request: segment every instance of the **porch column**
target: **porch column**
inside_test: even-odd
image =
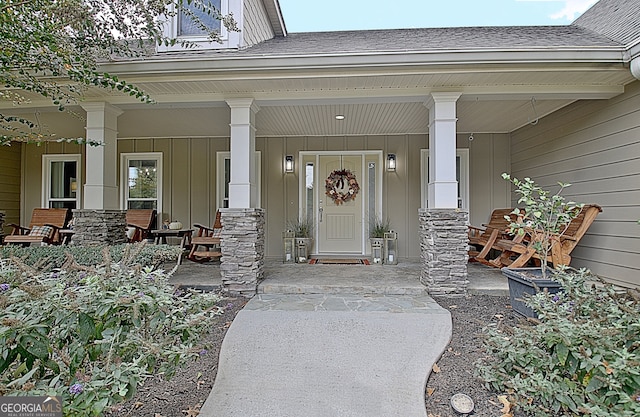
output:
[[[86,145],[86,181],[84,187],[83,209],[119,209],[119,200],[116,169],[117,165],[117,118],[123,111],[108,103],[101,102],[81,104],[87,113],[86,136],[88,140],[103,142],[103,146],[94,146]]]
[[[429,167],[428,204],[429,208],[458,208],[458,186],[456,176],[456,103],[461,93],[432,93],[426,105],[429,109]]]
[[[467,274],[468,246],[467,225],[469,212],[458,210],[458,185],[456,175],[456,103],[461,93],[433,93],[425,104],[429,109],[429,165],[428,208],[419,210],[421,252],[422,265],[421,281],[432,295],[449,296],[466,296],[468,283]]]
[[[255,115],[259,109],[252,98],[240,98],[236,99],[228,99],[227,103],[231,110],[231,135],[230,139],[231,175],[229,186],[229,209],[220,209],[222,223],[221,250],[222,254],[220,272],[221,270],[223,291],[234,294],[250,297],[256,294],[258,285],[263,278],[265,234],[264,228],[265,216],[264,210],[259,208],[255,155]]]
[[[257,194],[255,154],[255,115],[259,109],[252,98],[227,99],[226,101],[231,109],[230,140],[231,170],[231,176],[229,186],[229,208],[253,208],[258,207]]]
[[[70,244],[82,246],[126,243],[125,226],[125,212],[120,210],[117,180],[117,117],[123,112],[118,108],[106,102],[83,103],[82,106],[87,115],[86,130],[87,140],[102,142],[101,146],[86,145],[86,180],[83,190],[83,209],[73,209],[74,227],[75,234]]]

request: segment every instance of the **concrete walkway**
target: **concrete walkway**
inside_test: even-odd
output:
[[[452,330],[450,314],[433,300],[420,282],[420,263],[403,261],[398,265],[327,265],[285,264],[272,260],[265,263],[265,278],[258,288],[258,293],[237,315],[223,341],[217,376],[212,392],[200,411],[200,417],[377,417],[426,417],[425,388],[431,369],[450,341]],[[185,260],[171,279],[174,284],[212,290],[221,287],[219,267],[216,263],[198,264]],[[469,264],[469,294],[508,295],[507,283],[498,270],[475,264]]]
[[[213,417],[323,417],[330,416],[353,417],[426,417],[425,402],[425,385],[432,367],[450,341],[452,329],[450,314],[426,295],[414,295],[258,294],[239,312],[228,331],[222,346],[217,377],[211,394],[201,410],[200,416]]]

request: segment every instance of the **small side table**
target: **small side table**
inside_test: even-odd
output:
[[[71,229],[59,229],[58,232],[60,236],[61,244],[64,245],[68,245],[70,242],[72,237],[75,233],[75,231]]]
[[[157,230],[151,230],[151,235],[154,236],[154,244],[167,244],[167,237],[177,237],[181,238],[180,246],[181,250],[178,260],[178,264],[181,264],[181,260],[185,249],[189,248],[191,245],[191,241],[193,229],[181,229],[177,230],[171,229],[161,229]]]

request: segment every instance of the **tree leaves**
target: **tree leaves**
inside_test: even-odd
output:
[[[153,103],[151,97],[137,87],[99,69],[100,63],[118,58],[135,58],[155,52],[155,45],[174,44],[178,41],[166,35],[164,31],[165,20],[175,17],[184,4],[222,21],[228,30],[237,30],[232,16],[224,16],[208,2],[196,2],[192,0],[4,0],[0,5],[0,83],[6,90],[0,92],[0,100],[8,100],[17,106],[28,103],[30,99],[45,98],[61,111],[81,101],[89,86],[122,92],[144,103]],[[0,144],[7,145],[12,140],[37,143],[55,138],[55,134],[47,131],[36,121],[10,115],[6,112],[0,116]],[[204,26],[197,13],[186,14],[197,23]],[[219,41],[219,33],[211,31],[210,36],[212,41]],[[179,41],[187,46],[189,42]]]

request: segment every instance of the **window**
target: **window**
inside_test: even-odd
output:
[[[122,205],[124,209],[156,209],[159,214],[163,211],[161,206],[162,198],[162,153],[131,153],[131,154],[121,154],[121,188],[123,192]]]
[[[190,4],[185,0],[183,4],[183,9],[176,13],[167,20],[164,26],[164,35],[170,38],[175,38],[188,41],[195,45],[198,50],[237,48],[241,45],[242,40],[239,32],[232,31],[228,31],[222,23],[212,15],[202,11],[193,4],[198,1],[202,4],[210,4],[218,10],[224,16],[232,13],[239,28],[242,28],[242,6],[243,2],[239,0],[195,0]],[[188,14],[194,13],[207,27],[218,31],[220,36],[220,42],[212,42],[209,38],[207,32],[201,27],[195,24]],[[158,45],[158,52],[172,52],[188,50],[192,50],[191,47],[186,47],[179,42],[174,45]],[[188,13],[183,12],[184,9],[189,9]]]
[[[458,208],[463,209],[469,209],[469,191],[468,186],[469,180],[468,176],[469,166],[469,149],[456,149],[456,177],[458,184]],[[421,187],[422,207],[427,209],[428,205],[429,162],[429,149],[421,149],[421,173],[422,183]]]
[[[229,208],[229,186],[231,178],[231,163],[230,152],[217,152],[217,196],[216,200],[219,208]],[[258,205],[260,205],[261,199],[261,153],[258,151],[255,152],[255,163],[257,187],[257,197]]]
[[[207,35],[206,31],[194,23],[190,16],[182,10],[178,16],[178,37],[206,37]],[[194,5],[195,1],[190,4],[185,3],[182,7],[187,9],[199,19],[209,28],[216,29],[219,33],[221,26],[221,22],[212,15],[205,13]],[[211,0],[210,5],[220,12],[221,9],[221,0]]]
[[[43,197],[42,206],[50,208],[64,208],[75,209],[80,208],[81,197],[80,160],[81,156],[79,154],[73,155],[43,155]]]

